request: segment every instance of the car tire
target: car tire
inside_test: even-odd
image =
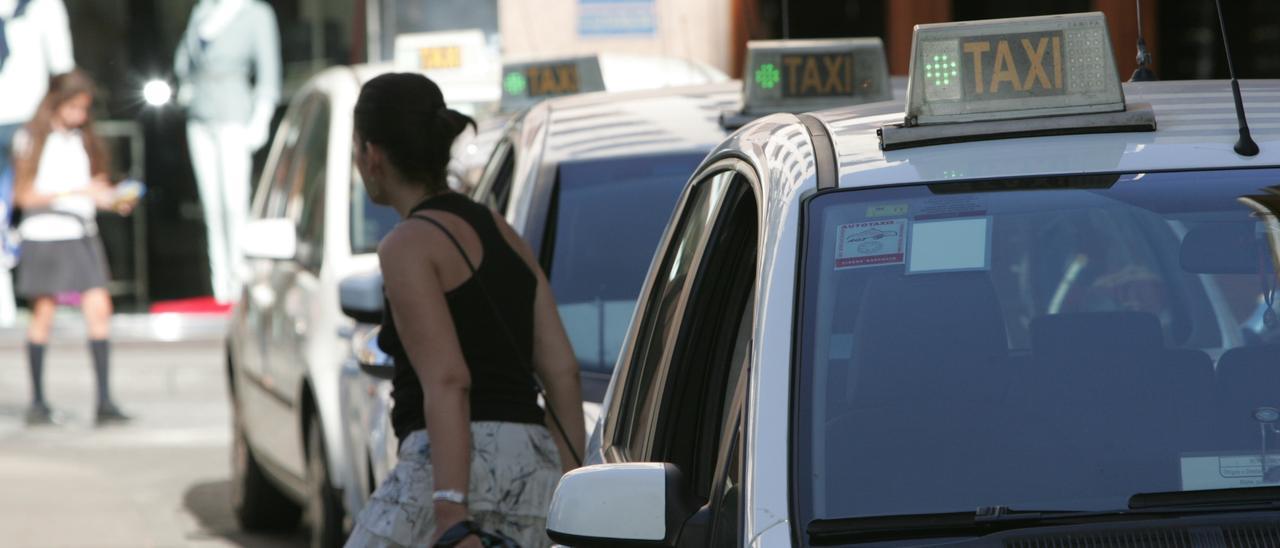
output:
[[[246,531],[262,532],[269,531],[276,532],[296,529],[301,515],[302,507],[290,499],[277,487],[270,480],[257,462],[248,443],[238,408],[233,400],[233,431],[231,498],[233,512],[241,528]]]
[[[345,541],[344,526],[344,511],[340,497],[333,487],[329,472],[327,454],[324,448],[323,437],[318,418],[313,415],[308,423],[307,438],[307,512],[311,533],[311,547],[316,548],[332,548],[341,547]]]

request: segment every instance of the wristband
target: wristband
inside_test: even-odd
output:
[[[432,499],[435,502],[449,502],[461,505],[465,505],[466,501],[466,495],[460,491],[451,489],[449,490],[437,490],[433,492]]]

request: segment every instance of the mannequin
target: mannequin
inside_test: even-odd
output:
[[[208,251],[213,297],[221,303],[231,303],[238,295],[243,259],[240,250],[240,232],[248,213],[252,153],[266,144],[273,114],[280,96],[281,80],[279,33],[273,8],[262,0],[199,0],[175,54],[175,74],[179,82],[178,100],[188,111],[187,134],[190,154],[203,207],[208,236]]]
[[[73,70],[74,64],[68,15],[62,0],[0,0],[0,80],[0,148],[0,174],[9,169],[12,140],[20,127],[30,121],[47,90],[49,78]],[[11,276],[3,254],[0,250],[0,328],[15,324],[16,313]],[[0,222],[8,223],[9,210],[0,204]]]

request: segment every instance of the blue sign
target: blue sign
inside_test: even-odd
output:
[[[578,34],[583,37],[640,36],[652,36],[656,34],[657,18],[654,0],[579,0],[578,23]]]

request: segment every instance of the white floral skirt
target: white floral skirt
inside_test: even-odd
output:
[[[499,422],[475,422],[471,424],[472,450],[468,503],[472,518],[483,530],[501,533],[515,540],[522,548],[541,548],[551,544],[545,533],[545,521],[552,495],[561,475],[561,467],[556,444],[546,428],[539,425]],[[404,439],[398,453],[398,462],[388,478],[375,491],[357,518],[354,530],[346,543],[347,548],[428,546],[435,533],[432,498],[433,489],[433,473],[430,461],[430,444],[424,429],[412,433]]]

